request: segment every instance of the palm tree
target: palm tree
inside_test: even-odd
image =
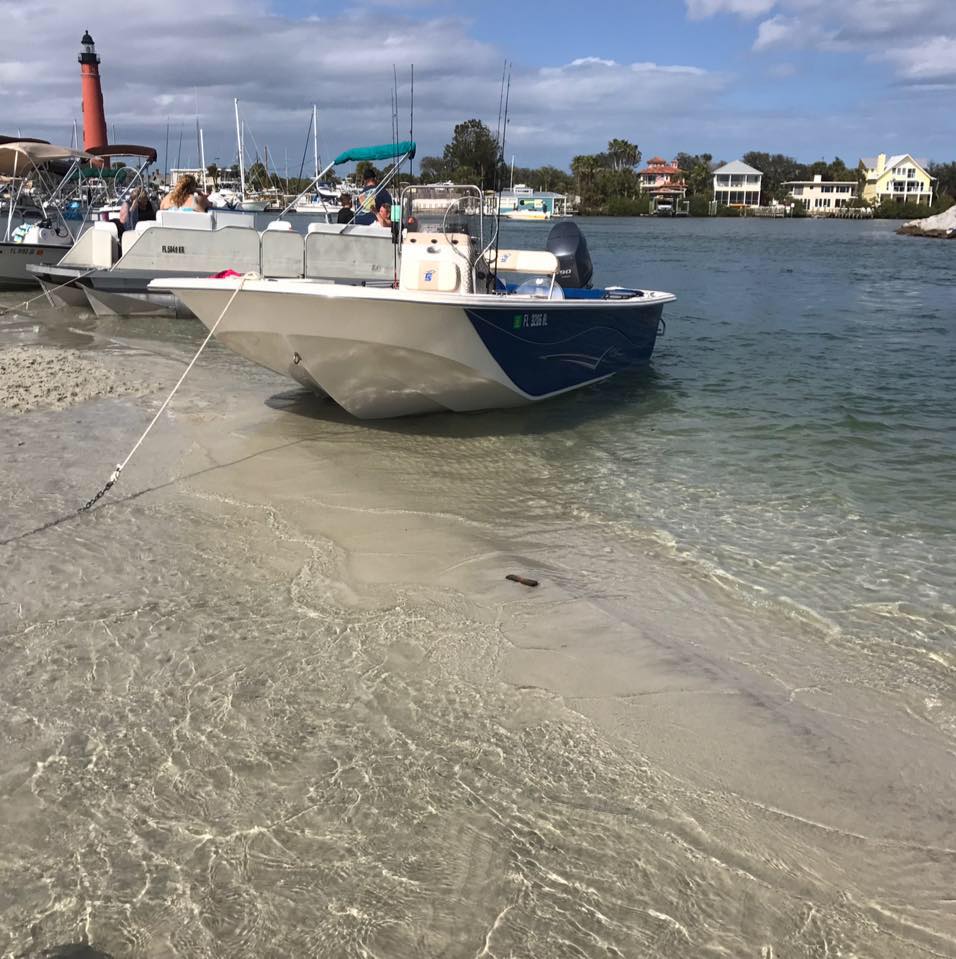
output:
[[[613,170],[618,171],[634,167],[640,162],[641,152],[637,146],[624,139],[616,138],[609,141],[607,153],[611,160]]]
[[[597,158],[593,155],[578,155],[573,158],[571,164],[571,169],[578,182],[579,193],[586,185],[590,185],[598,169],[598,165]]]

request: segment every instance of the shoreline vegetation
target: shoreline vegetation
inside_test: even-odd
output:
[[[504,162],[498,139],[486,124],[475,118],[456,124],[450,142],[445,145],[440,156],[425,156],[420,160],[418,176],[402,170],[397,185],[453,182],[474,182],[484,190],[496,190],[510,183],[519,183],[540,191],[551,191],[578,198],[577,213],[589,216],[640,216],[650,213],[650,196],[642,191],[638,170],[643,154],[637,145],[621,137],[610,140],[605,151],[574,156],[567,171],[549,164],[538,167],[513,167]],[[849,168],[841,158],[805,164],[790,156],[750,150],[740,158],[763,173],[761,203],[786,201],[785,182],[810,179],[819,174],[824,182],[855,180],[862,184],[864,174],[860,168]],[[852,200],[850,206],[872,209],[872,218],[909,220],[940,214],[956,203],[956,161],[929,164],[928,172],[936,178],[935,200],[931,206],[889,201],[872,206],[860,198]],[[673,162],[683,172],[690,216],[708,216],[713,198],[713,170],[724,163],[709,153],[678,152]],[[284,180],[272,174],[273,185],[293,189],[306,189],[308,180]],[[361,181],[372,165],[364,161],[356,165],[355,178]],[[717,208],[717,216],[741,216],[736,207]],[[796,201],[794,216],[809,216],[800,202]],[[210,176],[222,172],[209,168]],[[269,178],[263,166],[260,173]]]

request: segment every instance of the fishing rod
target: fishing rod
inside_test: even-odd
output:
[[[410,116],[409,141],[414,143],[414,64],[410,64]],[[409,157],[409,175],[411,179],[414,176],[413,171],[413,157]]]
[[[392,100],[392,143],[398,142],[399,120],[398,82],[397,77],[397,67],[393,62],[393,77]]]
[[[495,251],[493,271],[493,289],[497,292],[498,276],[498,257],[500,245],[501,193],[501,171],[504,164],[505,147],[510,98],[511,72],[511,65],[506,59],[502,79],[503,113],[501,108],[502,98],[501,94],[499,101],[499,124],[498,128],[500,132],[499,149],[496,157],[495,180],[496,209],[495,228]],[[507,72],[507,84],[505,87],[505,72]]]

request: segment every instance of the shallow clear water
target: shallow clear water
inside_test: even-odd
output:
[[[560,492],[574,505],[664,543],[676,554],[759,602],[779,602],[866,641],[910,643],[951,655],[956,647],[956,254],[955,246],[896,236],[888,222],[642,219],[637,221],[581,220],[596,262],[595,282],[661,288],[677,293],[679,301],[664,312],[669,328],[657,347],[651,371],[574,398],[567,404],[580,418],[573,445],[540,446],[561,470]]]
[[[678,294],[650,369],[530,409],[363,424],[213,345],[114,491],[94,513],[31,533],[89,498],[139,434],[163,393],[0,418],[4,444],[0,564],[0,953],[33,957],[81,941],[113,956],[571,956],[931,957],[956,953],[954,609],[956,245],[897,237],[882,222],[583,220],[601,282],[662,288]],[[0,344],[41,342],[92,350],[158,383],[173,383],[202,335],[190,321],[108,321],[65,310],[0,319]],[[541,243],[547,227],[511,227],[508,242]],[[505,582],[507,571],[540,577],[537,591]]]

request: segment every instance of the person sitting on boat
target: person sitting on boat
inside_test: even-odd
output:
[[[139,221],[155,220],[155,213],[146,190],[142,187],[136,187],[121,207],[119,215],[120,232],[134,229]]]
[[[352,208],[352,199],[350,194],[342,192],[339,199],[340,205],[340,209],[337,215],[337,223],[342,224],[346,224],[351,223],[356,213]]]
[[[362,225],[371,225],[377,223],[377,215],[381,202],[386,202],[390,209],[392,202],[392,198],[388,190],[378,188],[378,175],[371,169],[365,176],[365,186],[359,211],[355,214],[354,223]]]
[[[200,192],[198,183],[194,176],[187,174],[178,180],[173,188],[164,198],[160,206],[160,210],[168,210],[206,212],[209,208],[209,202],[206,196]]]
[[[375,220],[375,224],[386,228],[391,229],[392,224],[391,215],[391,202],[385,202],[381,197],[376,201],[377,207]]]

